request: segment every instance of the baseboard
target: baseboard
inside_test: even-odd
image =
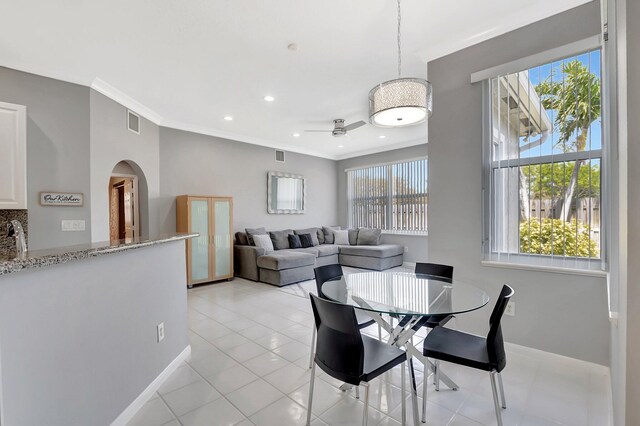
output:
[[[125,426],[144,405],[146,402],[150,400],[163,383],[180,365],[184,361],[191,355],[191,346],[189,345],[162,371],[132,403],[111,423],[111,426]]]

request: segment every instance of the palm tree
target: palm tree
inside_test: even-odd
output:
[[[556,116],[554,122],[555,130],[559,132],[560,137],[556,145],[561,147],[564,152],[585,151],[588,133],[591,124],[599,118],[601,113],[601,88],[600,79],[578,60],[576,59],[563,64],[561,71],[563,75],[563,82],[553,78],[553,74],[534,88],[540,97],[543,107],[548,110],[556,110]],[[569,220],[578,182],[579,171],[584,161],[579,160],[575,162],[572,174],[563,196],[558,198],[555,208],[556,216],[566,221]],[[571,139],[575,134],[575,139]]]

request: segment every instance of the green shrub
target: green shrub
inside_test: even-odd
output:
[[[585,225],[575,219],[569,222],[565,222],[559,219],[552,219],[548,218],[543,220],[533,219],[520,223],[520,249],[521,253],[580,257],[588,257],[597,258],[599,254],[598,246],[594,240],[590,238],[589,231]]]

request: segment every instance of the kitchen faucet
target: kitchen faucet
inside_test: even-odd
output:
[[[21,223],[17,220],[11,220],[7,226],[7,236],[11,237],[15,237],[16,242],[17,258],[24,258],[26,254],[27,250],[27,246],[24,232]]]

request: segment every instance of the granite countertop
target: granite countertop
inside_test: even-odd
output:
[[[174,234],[162,235],[151,238],[138,238],[131,240],[120,240],[113,242],[103,242],[41,250],[27,251],[25,258],[17,259],[15,252],[12,253],[0,252],[0,276],[18,272],[22,270],[42,267],[74,261],[144,247],[174,241],[183,240],[198,236],[196,233],[178,233]]]

